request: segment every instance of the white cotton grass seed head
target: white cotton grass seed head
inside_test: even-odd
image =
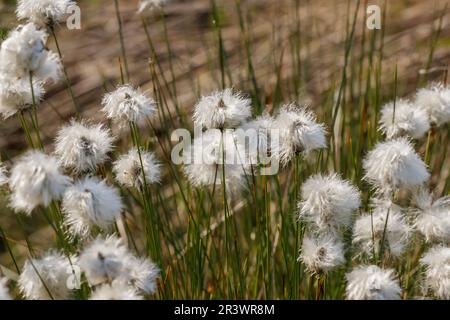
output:
[[[424,289],[425,293],[430,290],[434,295],[434,296],[444,300],[450,300],[450,248],[443,246],[434,246],[426,252],[420,261],[425,267],[425,278]]]
[[[62,21],[62,19],[66,16],[68,8],[76,3],[75,1],[67,0],[18,0],[16,12],[17,18],[20,20],[27,20],[35,23],[40,26],[52,26],[57,23]]]
[[[70,297],[71,291],[67,285],[67,281],[73,272],[73,267],[77,262],[76,257],[68,257],[56,251],[49,251],[39,258],[34,258],[27,260],[19,277],[18,284],[21,292],[27,299],[34,300],[48,300],[52,299],[57,300],[64,300]]]
[[[390,192],[402,187],[409,188],[420,185],[427,181],[430,175],[425,164],[416,153],[411,144],[405,137],[379,143],[368,153],[363,161],[363,167],[365,171],[364,179],[378,188],[383,192]]]
[[[0,162],[0,187],[4,186],[4,185],[8,184],[8,181],[7,170],[3,163]]]
[[[414,104],[409,101],[402,99],[398,99],[397,101],[388,103],[382,107],[379,128],[381,132],[385,135],[387,139],[390,139],[405,135],[417,139],[421,139],[430,128],[430,125],[428,115],[424,110],[419,108]]]
[[[252,174],[245,160],[245,148],[236,138],[235,133],[225,129],[223,136],[220,130],[211,128],[195,139],[183,155],[185,164],[184,169],[184,173],[192,185],[196,187],[209,186],[216,184],[218,186],[222,186],[223,169],[225,172],[225,187],[228,192],[234,192],[239,190],[246,185],[246,174]]]
[[[235,92],[230,88],[215,92],[208,96],[202,96],[198,103],[195,105],[194,110],[193,118],[195,126],[205,129],[210,129],[215,128],[219,129],[228,128],[235,128],[244,123],[251,117],[251,100],[239,92]]]
[[[450,121],[450,87],[446,86],[442,84],[438,83],[426,88],[422,88],[418,90],[416,96],[415,103],[417,107],[423,110],[427,113],[432,124],[440,126]]]
[[[71,179],[61,173],[57,159],[42,152],[33,150],[28,152],[17,160],[11,170],[9,181],[9,186],[12,193],[10,197],[10,206],[17,212],[23,211],[28,214],[36,207],[40,205],[48,206],[52,200],[56,200],[60,199],[66,189],[71,183]]]
[[[37,80],[33,80],[33,92],[31,90],[31,85],[28,78],[19,78],[5,74],[0,72],[0,115],[4,120],[14,115],[18,112],[27,108],[33,105],[33,95],[34,93],[34,102],[38,105],[44,94],[44,89],[42,84],[43,83]]]
[[[102,101],[103,106],[102,111],[106,114],[107,118],[111,119],[118,123],[122,127],[126,127],[130,121],[131,122],[139,123],[144,121],[147,117],[151,117],[156,111],[156,102],[151,98],[144,95],[139,88],[135,88],[130,85],[121,85],[114,91],[105,95]]]
[[[336,174],[325,175],[317,174],[308,178],[301,187],[301,199],[298,205],[299,211],[299,219],[303,220],[313,225],[315,229],[322,230],[329,230],[334,231],[344,227],[348,227],[351,225],[353,212],[360,207],[360,193],[357,188],[347,181],[341,178]]]
[[[303,262],[308,270],[312,273],[316,273],[319,274],[328,272],[344,264],[345,262],[343,244],[339,239],[329,234],[318,236],[314,236],[306,235],[304,238],[300,256],[299,256],[298,260]]]
[[[279,140],[272,148],[273,157],[280,161],[284,166],[297,155],[302,154],[306,155],[313,150],[322,149],[327,147],[326,138],[326,130],[323,124],[317,123],[315,115],[305,107],[299,107],[293,104],[283,106],[275,120],[273,128],[279,130]]]
[[[79,236],[83,238],[88,236],[93,226],[96,226],[104,230],[109,230],[111,226],[120,215],[123,205],[119,191],[114,187],[107,185],[106,182],[93,177],[85,177],[67,189],[63,196],[62,205],[62,211],[64,215],[64,223],[68,228],[69,234],[73,237]]]
[[[45,81],[49,80],[55,82],[61,77],[62,71],[62,64],[57,54],[46,49],[46,44],[48,35],[45,31],[41,30],[33,23],[19,26],[9,34],[7,39],[2,43],[0,53],[0,69],[9,75],[16,78],[24,78],[28,79],[31,72],[35,78]]]
[[[394,270],[390,269],[382,269],[374,265],[368,266],[360,266],[354,269],[349,273],[346,274],[347,285],[346,286],[346,298],[349,300],[400,300],[401,290],[398,280],[394,276]]]
[[[161,166],[153,153],[142,150],[140,152],[140,156],[137,148],[132,148],[129,152],[119,157],[120,158],[113,163],[113,170],[116,180],[122,185],[127,187],[140,189],[146,184],[158,183],[160,180],[161,172]],[[143,176],[142,168],[144,172]],[[144,180],[144,176],[145,174],[145,182]]]
[[[12,300],[12,298],[9,292],[9,290],[7,286],[7,282],[6,278],[0,278],[0,300]]]
[[[55,143],[55,155],[57,156],[62,167],[71,169],[76,173],[95,172],[97,166],[103,164],[108,158],[108,154],[113,150],[113,138],[109,129],[105,128],[102,124],[92,124],[82,121],[76,121],[72,120],[69,125],[65,126],[58,132]]]
[[[150,15],[154,13],[154,12],[162,9],[169,1],[170,0],[140,0],[138,8],[138,13],[144,15]]]
[[[126,260],[125,273],[126,274],[125,278],[128,282],[141,291],[147,294],[154,294],[157,290],[157,279],[160,275],[160,271],[158,267],[149,259],[141,258],[131,256]]]
[[[404,252],[411,234],[411,227],[407,222],[402,212],[402,208],[394,204],[390,200],[374,199],[372,206],[372,213],[363,215],[356,219],[353,231],[353,242],[359,250],[359,255],[366,255],[372,257],[373,254],[378,255],[381,243],[384,239],[384,249],[395,257],[401,256]]]
[[[126,283],[122,281],[114,281],[111,283],[107,283],[99,286],[93,291],[91,295],[90,300],[143,300],[143,296],[138,293],[136,289],[130,286]]]
[[[448,196],[434,200],[432,195],[426,188],[420,188],[414,193],[413,198],[416,208],[412,211],[415,217],[415,221],[414,226],[417,231],[424,236],[427,242],[435,242],[450,243],[450,197]]]

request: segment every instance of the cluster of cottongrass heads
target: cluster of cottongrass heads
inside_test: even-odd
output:
[[[166,268],[157,253],[162,247],[152,226],[154,220],[151,198],[152,185],[160,182],[162,165],[155,155],[142,141],[139,125],[148,122],[158,111],[158,103],[137,87],[124,83],[102,97],[101,109],[111,126],[76,117],[61,127],[54,140],[53,152],[47,153],[39,137],[36,109],[43,97],[45,84],[59,80],[64,73],[61,56],[47,49],[46,41],[73,2],[66,0],[18,0],[17,17],[27,22],[10,32],[0,49],[0,114],[5,118],[17,115],[31,148],[15,159],[10,169],[0,163],[0,185],[9,191],[9,206],[18,214],[43,214],[56,234],[58,246],[38,255],[30,250],[31,256],[22,267],[16,284],[25,299],[66,299],[79,298],[121,300],[144,299],[158,292],[158,277]],[[328,276],[335,271],[351,268],[345,275],[345,298],[350,299],[400,299],[404,290],[392,262],[401,260],[407,252],[413,234],[419,234],[426,250],[418,260],[422,271],[420,280],[423,296],[450,300],[450,199],[446,197],[436,199],[427,185],[430,176],[427,166],[415,150],[414,139],[420,139],[432,128],[437,128],[450,121],[450,89],[441,84],[419,89],[414,100],[398,99],[383,106],[378,130],[386,137],[366,154],[362,164],[365,181],[371,185],[370,204],[366,209],[362,205],[363,195],[356,185],[334,172],[315,173],[303,181],[299,191],[295,223],[298,243],[298,270],[301,266],[317,280],[316,297],[323,298]],[[228,198],[236,197],[250,187],[261,166],[263,156],[282,165],[282,169],[293,165],[297,180],[299,164],[312,162],[314,152],[320,154],[327,148],[327,129],[307,106],[295,103],[284,104],[273,114],[265,113],[253,118],[252,100],[245,94],[230,87],[200,98],[193,110],[193,124],[204,133],[192,141],[185,155],[194,157],[194,162],[184,163],[183,172],[190,185],[199,189],[221,189],[225,213],[224,224],[229,228]],[[128,194],[143,205],[148,251],[144,257],[129,248],[117,225],[124,219],[125,198]],[[133,144],[117,156],[112,155],[117,139],[112,129],[122,132],[129,130]],[[166,0],[141,0],[138,12],[145,15],[161,9]],[[12,299],[6,279],[0,279],[0,300]],[[258,148],[247,148],[241,135],[250,129],[257,132],[249,141]],[[411,207],[402,207],[398,199],[405,194],[411,198]],[[33,128],[29,128],[25,116],[30,117]],[[151,253],[157,257],[157,264],[150,257]]]

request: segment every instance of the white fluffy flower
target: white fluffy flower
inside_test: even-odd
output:
[[[75,2],[70,0],[18,0],[16,12],[18,20],[26,19],[37,24],[41,26],[52,25],[56,23],[60,22],[67,13],[67,9],[71,6],[75,4]]]
[[[372,256],[375,250],[375,254],[379,253],[381,243],[384,238],[384,248],[394,256],[398,257],[403,253],[411,232],[411,228],[407,223],[401,211],[400,207],[392,203],[388,200],[379,200],[374,200],[372,215],[368,214],[359,217],[355,222],[353,234],[353,243],[357,245],[363,254]]]
[[[161,166],[152,152],[141,151],[139,156],[138,149],[133,148],[126,154],[120,156],[118,160],[114,162],[113,171],[118,182],[127,187],[134,187],[139,189],[144,186],[144,178],[142,172],[142,167],[145,175],[145,182],[148,184],[160,182],[160,168]],[[142,159],[142,165],[140,164]]]
[[[114,222],[117,217],[119,217],[123,206],[119,191],[114,187],[109,186],[104,182],[96,178],[86,177],[67,189],[62,200],[62,208],[65,218],[65,224],[68,226],[69,232],[72,236],[79,236],[84,237],[88,236],[92,226],[97,226],[104,230],[108,230]]]
[[[129,252],[120,239],[111,236],[104,239],[99,237],[83,250],[79,259],[80,266],[85,273],[88,281],[91,285],[96,285],[118,281],[126,283],[146,293],[154,293],[156,290],[156,280],[159,275],[159,270],[150,260],[136,257]]]
[[[124,85],[119,87],[114,91],[105,95],[102,102],[103,107],[102,111],[106,114],[109,119],[112,119],[122,126],[128,125],[128,122],[141,122],[155,113],[156,109],[156,103],[152,98],[148,97],[141,93],[140,89],[136,89],[129,85]]]
[[[0,278],[0,300],[12,300],[11,295],[10,297],[9,291],[6,285],[6,279],[4,279]]]
[[[317,123],[315,115],[304,107],[302,108],[298,107],[293,104],[283,106],[275,120],[273,127],[279,130],[279,141],[273,147],[272,152],[274,157],[279,160],[285,165],[296,155],[302,153],[306,154],[313,150],[325,148],[327,147],[326,139],[325,137],[326,131],[324,125]]]
[[[426,266],[425,275],[425,290],[431,290],[434,294],[434,295],[441,299],[450,300],[450,248],[441,246],[435,246],[428,251],[420,260],[422,264]]]
[[[138,11],[139,14],[151,14],[156,10],[160,10],[169,0],[140,0]]]
[[[122,281],[114,281],[111,283],[103,284],[94,290],[89,300],[143,300],[143,297],[132,287]]]
[[[51,201],[55,199],[59,199],[71,182],[71,179],[60,172],[57,159],[38,151],[33,150],[28,152],[18,160],[12,169],[9,181],[9,186],[12,192],[11,199],[11,207],[16,211],[23,211],[29,214],[33,209],[39,205],[48,206]]]
[[[394,270],[390,269],[385,270],[373,265],[368,266],[362,266],[358,267],[346,275],[347,284],[346,289],[346,297],[350,300],[400,300],[401,289],[398,280],[394,278]]]
[[[9,34],[8,38],[2,43],[0,53],[0,69],[9,75],[18,78],[28,78],[31,71],[33,76],[44,81],[49,80],[55,81],[60,78],[62,69],[62,64],[57,54],[46,49],[46,44],[48,36],[46,32],[37,28],[33,23],[19,26]]]
[[[412,211],[416,214],[415,227],[425,238],[428,242],[437,241],[445,243],[450,243],[450,197],[443,197],[433,201],[432,195],[424,188],[420,188],[414,195],[414,201],[418,209]]]
[[[250,170],[246,162],[246,155],[244,146],[236,138],[233,131],[225,130],[223,134],[217,129],[209,129],[199,137],[195,138],[192,144],[183,156],[185,157],[185,163],[184,172],[191,184],[197,187],[212,185],[216,183],[217,186],[222,184],[223,169],[225,172],[225,186],[228,191],[234,191],[238,190],[245,185],[245,174],[250,174]]]
[[[251,115],[251,100],[244,97],[240,92],[233,92],[232,89],[228,88],[223,91],[218,91],[208,96],[203,96],[197,104],[195,104],[193,117],[195,125],[204,129],[219,128],[217,129],[230,128],[235,128],[246,121]]]
[[[33,105],[33,93],[35,99],[34,103],[38,104],[41,100],[44,94],[44,89],[42,84],[43,83],[37,80],[33,80],[33,92],[32,92],[29,78],[18,78],[0,72],[0,115],[5,119],[9,118],[21,110],[23,110]]]
[[[104,162],[108,159],[108,154],[113,148],[113,139],[109,130],[100,124],[90,124],[83,122],[71,121],[71,123],[60,130],[57,135],[56,140],[55,153],[58,157],[60,162],[63,167],[73,169],[76,173],[80,173],[88,171],[95,171],[96,167]]]
[[[349,227],[352,220],[352,214],[360,205],[360,194],[356,187],[347,181],[342,179],[336,174],[325,176],[319,174],[311,177],[301,186],[301,200],[298,205],[299,209],[299,218],[311,223],[320,230],[328,229],[335,230],[340,227]]]
[[[420,185],[426,181],[430,176],[424,163],[414,150],[410,142],[405,138],[401,138],[393,140],[379,143],[367,155],[363,162],[363,166],[365,171],[365,179],[383,191],[391,191],[401,187],[411,187]]]
[[[0,162],[0,187],[7,184],[8,183],[7,170],[5,166]]]
[[[380,126],[380,130],[386,135],[387,139],[391,139],[400,136],[406,135],[416,139],[421,139],[428,130],[429,130],[430,126],[428,115],[424,110],[419,108],[414,104],[406,100],[400,99],[395,102],[395,112],[394,109],[394,102],[391,102],[383,106],[381,111]],[[394,116],[394,111],[395,113],[395,119]]]
[[[327,272],[345,263],[343,248],[343,243],[338,239],[328,234],[323,236],[315,237],[305,236],[304,238],[300,256],[298,260],[301,260],[306,266],[309,271],[313,273]]]
[[[423,88],[418,90],[415,101],[416,105],[427,113],[431,122],[438,126],[450,121],[450,87],[445,87],[441,84],[435,84],[428,88]]]
[[[67,281],[73,272],[73,265],[76,264],[76,258],[74,257],[69,258],[57,252],[49,251],[39,259],[34,258],[26,262],[19,277],[18,284],[21,292],[27,299],[38,300],[50,300],[48,299],[63,300],[68,298],[71,292],[67,285]]]

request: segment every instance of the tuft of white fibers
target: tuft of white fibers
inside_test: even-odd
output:
[[[400,300],[401,290],[398,280],[394,278],[394,269],[382,269],[374,265],[370,265],[368,266],[360,266],[356,268],[349,273],[346,274],[347,285],[346,286],[346,298],[349,300]]]
[[[264,162],[268,160],[270,161],[269,156],[270,152],[271,152],[272,140],[271,134],[274,123],[274,119],[268,114],[264,114],[255,118],[255,119],[245,123],[239,128],[237,130],[237,134],[241,134],[248,138],[248,143],[249,147],[246,151],[246,154],[251,164],[256,164]]]
[[[159,10],[163,8],[169,0],[140,0],[138,9],[138,13],[140,14],[147,15],[151,14],[155,12],[155,10]]]
[[[153,262],[148,259],[138,258],[131,254],[120,239],[113,236],[109,236],[104,239],[100,237],[96,239],[83,250],[80,256],[79,261],[80,267],[84,272],[89,283],[94,286],[107,283],[111,283],[114,281],[120,281],[125,283],[148,294],[156,292],[156,280],[159,275],[159,270]]]
[[[143,300],[142,296],[138,294],[137,290],[122,281],[114,281],[111,283],[103,284],[95,289],[91,295],[90,300]]]
[[[113,138],[109,129],[105,128],[102,124],[91,124],[81,121],[81,122],[72,120],[69,124],[60,129],[57,135],[55,143],[55,153],[59,159],[61,166],[72,169],[77,173],[81,173],[89,171],[95,171],[97,166],[105,162],[108,158],[108,154],[113,148]]]
[[[160,164],[153,153],[145,151],[140,151],[140,156],[137,148],[132,148],[128,153],[121,156],[113,163],[113,170],[116,180],[121,184],[127,187],[140,189],[144,187],[144,181],[148,184],[160,182]],[[141,170],[143,169],[145,177],[145,181]]]
[[[383,106],[381,111],[380,124],[379,129],[385,134],[387,139],[390,139],[406,135],[416,139],[421,139],[430,128],[429,118],[427,113],[422,109],[419,108],[414,104],[406,100],[400,99],[394,102],[390,102]]]
[[[8,281],[4,278],[0,278],[0,300],[12,300],[11,296],[10,295],[9,291],[6,284],[7,282]]]
[[[231,128],[235,128],[246,122],[249,117],[251,117],[251,99],[247,98],[240,92],[235,92],[230,87],[222,91],[217,91],[208,96],[202,96],[201,98],[194,108],[193,118],[195,126],[207,129],[218,128],[216,129]]]
[[[152,116],[156,111],[156,103],[153,99],[142,94],[140,88],[135,88],[130,85],[121,85],[114,91],[105,95],[102,101],[103,106],[102,111],[106,114],[107,118],[111,119],[118,123],[122,127],[127,126],[129,122],[139,123],[143,121],[148,117]]]
[[[350,227],[352,220],[352,214],[360,205],[360,194],[357,188],[347,181],[340,178],[337,174],[333,174],[325,176],[318,174],[309,178],[301,187],[301,200],[298,205],[299,211],[299,218],[314,225],[318,230],[336,230],[342,227]]]
[[[448,300],[450,299],[450,248],[442,246],[434,246],[426,252],[420,261],[425,267],[425,280],[424,287],[425,291],[431,290],[435,296],[441,299]]]
[[[18,284],[21,292],[27,299],[36,300],[47,300],[51,299],[60,300],[64,300],[70,297],[71,290],[68,287],[68,281],[73,273],[73,267],[76,263],[76,257],[71,257],[69,258],[58,252],[54,251],[49,251],[40,258],[34,258],[26,261],[26,262],[19,277]]]
[[[417,207],[413,212],[415,215],[415,229],[419,231],[425,238],[427,242],[432,242],[436,241],[446,243],[450,243],[450,197],[446,196],[433,201],[433,198],[430,192],[424,188],[419,188],[414,194],[413,199]]]
[[[73,186],[69,187],[64,194],[62,202],[62,209],[64,216],[65,223],[71,236],[80,236],[84,238],[88,236],[91,230],[92,226],[97,226],[104,230],[108,230],[117,218],[119,217],[123,207],[122,201],[119,192],[115,187],[109,186],[105,182],[93,177],[86,177],[81,180],[76,182]]]
[[[32,94],[29,78],[18,78],[0,72],[0,115],[5,119],[9,118],[21,110],[23,110],[33,105],[33,93],[36,105],[41,101],[44,94],[44,89],[42,83],[34,78],[33,83],[33,90]]]
[[[6,167],[0,162],[0,187],[4,186],[4,185],[8,184],[8,180],[7,171]]]
[[[398,206],[394,204],[389,200],[375,199],[372,204],[373,209],[371,214],[366,214],[358,218],[355,223],[353,233],[353,242],[361,250],[360,254],[365,254],[369,256],[379,253],[381,243],[384,238],[384,248],[393,256],[398,257],[403,253],[408,241],[411,231],[411,229],[402,213],[402,209]]]
[[[292,158],[301,153],[306,154],[314,150],[319,149],[326,148],[327,146],[325,135],[326,135],[326,130],[323,124],[317,123],[315,115],[305,107],[299,107],[294,104],[289,104],[282,107],[274,123],[273,128],[279,130],[279,142],[275,143],[272,149],[273,157],[277,159],[285,166]]]
[[[365,171],[364,179],[371,183],[381,190],[386,192],[394,190],[401,187],[409,188],[420,185],[427,181],[430,175],[427,170],[425,163],[420,158],[414,150],[410,142],[405,137],[378,143],[366,156],[363,162],[363,167]]]
[[[439,83],[431,86],[427,88],[422,88],[418,90],[416,96],[415,103],[417,107],[425,111],[428,115],[431,122],[436,125],[439,126],[450,121],[450,88]]]
[[[197,187],[214,185],[214,181],[218,186],[222,185],[223,169],[225,172],[225,186],[226,190],[231,192],[239,190],[245,185],[246,179],[245,175],[251,173],[250,169],[246,160],[246,155],[245,148],[236,136],[233,131],[226,130],[222,133],[219,129],[209,129],[200,136],[195,139],[183,156],[185,165],[184,172],[189,181],[193,186]]]
[[[57,23],[62,21],[62,20],[67,13],[67,10],[70,6],[75,5],[76,2],[69,0],[18,0],[16,12],[17,18],[20,20],[28,20],[41,26],[52,26]]]
[[[343,244],[339,239],[329,234],[324,234],[326,235],[312,237],[307,235],[304,238],[300,256],[298,260],[303,262],[308,270],[312,273],[326,273],[345,263]]]
[[[14,165],[11,170],[11,174],[9,180],[9,186],[11,190],[10,205],[16,212],[23,211],[30,214],[33,209],[39,205],[48,206],[52,200],[56,200],[60,199],[66,189],[71,183],[71,179],[60,172],[57,159],[47,155],[40,151],[33,150],[28,152],[20,158]]]
[[[62,64],[57,54],[46,49],[46,44],[48,35],[45,31],[38,29],[36,25],[32,23],[19,26],[9,34],[7,39],[2,43],[0,53],[0,69],[5,73],[16,78],[29,78],[29,74],[32,73],[33,77],[45,81],[49,80],[56,81],[61,77],[62,71]]]

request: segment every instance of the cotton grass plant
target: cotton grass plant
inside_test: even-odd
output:
[[[134,86],[127,59],[128,40],[124,36],[119,1],[115,1],[121,53],[118,80],[98,99],[98,109],[104,120],[100,122],[83,119],[63,63],[56,30],[72,1],[54,0],[18,1],[17,18],[25,23],[11,30],[0,48],[0,113],[4,119],[16,117],[29,148],[19,155],[0,164],[0,185],[20,229],[31,228],[32,219],[45,222],[52,237],[52,246],[43,248],[24,232],[27,258],[19,257],[8,230],[0,227],[0,235],[8,250],[9,274],[0,274],[0,299],[80,299],[103,300],[180,299],[379,299],[450,298],[450,202],[448,198],[450,183],[448,172],[437,166],[447,160],[447,150],[440,150],[437,141],[449,141],[450,90],[444,82],[430,83],[402,96],[397,92],[398,76],[382,76],[384,34],[372,32],[368,65],[356,63],[352,54],[359,2],[353,12],[349,6],[341,82],[324,94],[323,104],[316,107],[308,106],[298,93],[305,80],[296,70],[292,75],[292,83],[283,88],[278,75],[274,90],[265,89],[264,77],[257,76],[254,67],[250,22],[240,1],[236,1],[236,14],[242,34],[243,56],[250,85],[240,87],[229,67],[222,31],[224,23],[220,2],[211,0],[212,31],[216,55],[210,71],[218,78],[215,90],[202,92],[191,106],[180,106],[168,27],[165,21],[164,7],[171,1],[141,0],[136,11],[147,39],[151,91]],[[58,132],[51,143],[44,145],[37,111],[47,88],[63,76],[74,107],[73,118],[61,121]],[[170,153],[175,144],[165,127],[199,130],[203,134],[190,141],[181,158],[200,161],[175,165]],[[148,27],[153,20],[161,22],[168,55],[169,70],[165,71]],[[362,71],[371,70],[366,83],[347,70],[352,61]],[[272,175],[264,175],[265,157],[280,166]],[[347,101],[352,82],[360,88],[359,96],[351,104]],[[299,53],[293,55],[293,64],[301,68],[304,62]],[[57,54],[47,47],[49,33],[53,36]],[[294,33],[293,51],[297,52],[300,35]],[[241,138],[248,129],[257,133],[247,140]],[[281,73],[281,65],[274,64],[275,73]],[[294,14],[293,23],[299,25],[299,16]]]

